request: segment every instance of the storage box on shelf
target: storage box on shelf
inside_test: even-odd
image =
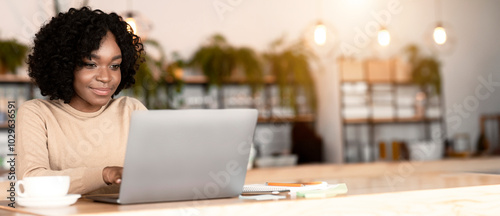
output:
[[[344,161],[349,162],[354,162],[378,160],[381,154],[392,154],[392,148],[389,143],[408,143],[431,139],[431,130],[443,130],[442,115],[442,103],[439,95],[429,96],[423,93],[419,86],[411,83],[411,65],[399,59],[379,60],[366,60],[344,59],[339,59],[340,79],[341,113],[344,142]],[[383,142],[388,145],[378,145]]]

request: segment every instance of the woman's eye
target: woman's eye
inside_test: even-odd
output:
[[[96,64],[92,63],[86,63],[83,65],[87,68],[95,68],[96,66]]]
[[[116,70],[120,68],[120,65],[118,64],[116,65],[111,65],[111,69]]]

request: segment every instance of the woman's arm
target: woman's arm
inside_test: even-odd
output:
[[[71,181],[69,193],[85,194],[105,186],[107,186],[103,178],[103,171],[106,166],[96,167],[80,167],[61,170],[52,170],[50,165],[49,152],[47,144],[48,142],[46,121],[44,116],[50,113],[43,114],[39,105],[33,101],[29,101],[19,108],[16,123],[16,136],[17,170],[17,177],[20,179],[31,176],[46,176],[65,175],[70,176]]]

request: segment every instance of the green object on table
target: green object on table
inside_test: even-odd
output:
[[[296,195],[298,196],[296,197],[313,198],[321,198],[332,197],[340,194],[344,194],[347,193],[348,189],[346,184],[345,183],[341,183],[334,186],[329,187],[326,189],[315,190],[307,191],[298,191]]]

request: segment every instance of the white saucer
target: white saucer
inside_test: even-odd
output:
[[[58,197],[17,197],[17,204],[18,204],[25,207],[33,207],[44,208],[59,207],[68,206],[73,204],[82,196],[79,194],[67,194],[69,195]]]

